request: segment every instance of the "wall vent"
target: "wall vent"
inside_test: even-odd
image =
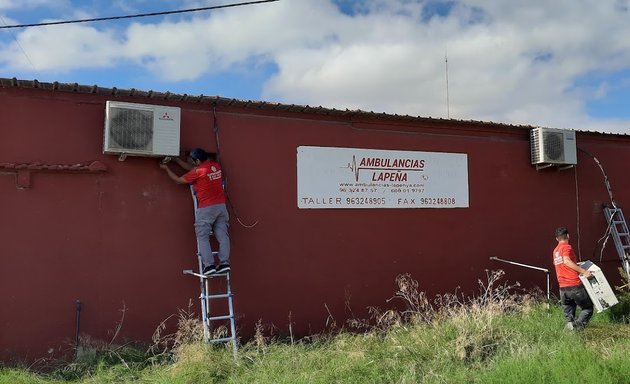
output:
[[[545,128],[535,128],[530,131],[531,145],[531,163],[535,165],[573,165],[577,164],[576,140],[575,130],[568,130]]]
[[[151,105],[111,101],[106,101],[104,140],[103,152],[107,154],[114,154],[144,156],[178,156],[180,151],[180,108],[156,105]]]

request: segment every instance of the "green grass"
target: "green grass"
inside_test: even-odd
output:
[[[507,299],[500,289],[492,287],[493,293],[489,299],[468,301],[464,303],[450,301],[445,307],[434,308],[426,302],[411,301],[415,309],[423,311],[421,316],[404,316],[396,312],[384,323],[375,321],[369,329],[360,333],[343,331],[335,334],[312,337],[297,343],[270,341],[261,334],[240,349],[237,359],[233,358],[230,346],[211,346],[197,340],[179,336],[166,352],[158,355],[128,348],[104,349],[84,360],[64,365],[49,374],[37,374],[24,369],[0,369],[0,383],[183,383],[485,383],[566,383],[587,382],[591,384],[630,383],[630,324],[615,323],[605,314],[596,315],[587,329],[581,332],[564,332],[561,308],[557,305],[525,298]],[[186,332],[195,332],[188,324]]]
[[[235,361],[229,348],[213,347],[196,342],[181,345],[171,361],[140,364],[98,360],[93,367],[73,379],[66,369],[47,374],[35,374],[26,370],[0,369],[0,383],[57,383],[66,382],[89,383],[320,383],[572,383],[578,382],[599,383],[630,383],[630,325],[609,323],[605,316],[599,315],[583,333],[568,333],[562,330],[562,313],[558,307],[547,309],[543,303],[528,304],[527,311],[487,315],[475,314],[395,326],[386,331],[370,331],[362,334],[342,333],[332,336],[323,336],[314,341],[293,344],[277,342],[248,344],[242,347]]]

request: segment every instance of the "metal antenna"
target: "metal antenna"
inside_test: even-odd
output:
[[[445,64],[446,84],[446,98],[447,114],[447,118],[450,119],[450,111],[449,90],[449,86],[448,69],[448,65],[447,48],[445,48]]]

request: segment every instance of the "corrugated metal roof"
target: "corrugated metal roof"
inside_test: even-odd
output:
[[[179,101],[193,103],[207,103],[219,106],[229,106],[262,110],[313,114],[331,116],[339,116],[398,121],[456,122],[469,124],[529,129],[536,128],[534,126],[471,120],[450,119],[404,115],[381,113],[370,111],[328,108],[320,106],[316,107],[305,105],[288,104],[260,101],[244,100],[214,96],[179,94],[169,92],[147,91],[135,89],[122,89],[101,87],[97,85],[84,85],[76,83],[63,83],[57,82],[49,83],[36,80],[19,80],[15,78],[0,78],[0,87],[6,88],[11,87],[37,89],[88,94],[136,97],[157,100]],[[629,134],[610,133],[576,130],[578,132],[589,134],[597,134],[623,136],[630,136]]]

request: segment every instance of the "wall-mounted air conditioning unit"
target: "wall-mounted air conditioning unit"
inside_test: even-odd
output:
[[[531,143],[531,163],[537,165],[573,165],[577,164],[576,138],[575,131],[558,129],[544,128],[533,128],[530,133]]]
[[[110,101],[106,102],[104,145],[103,152],[109,154],[113,154],[145,156],[178,156],[180,151],[180,108],[156,105],[151,105]]]

